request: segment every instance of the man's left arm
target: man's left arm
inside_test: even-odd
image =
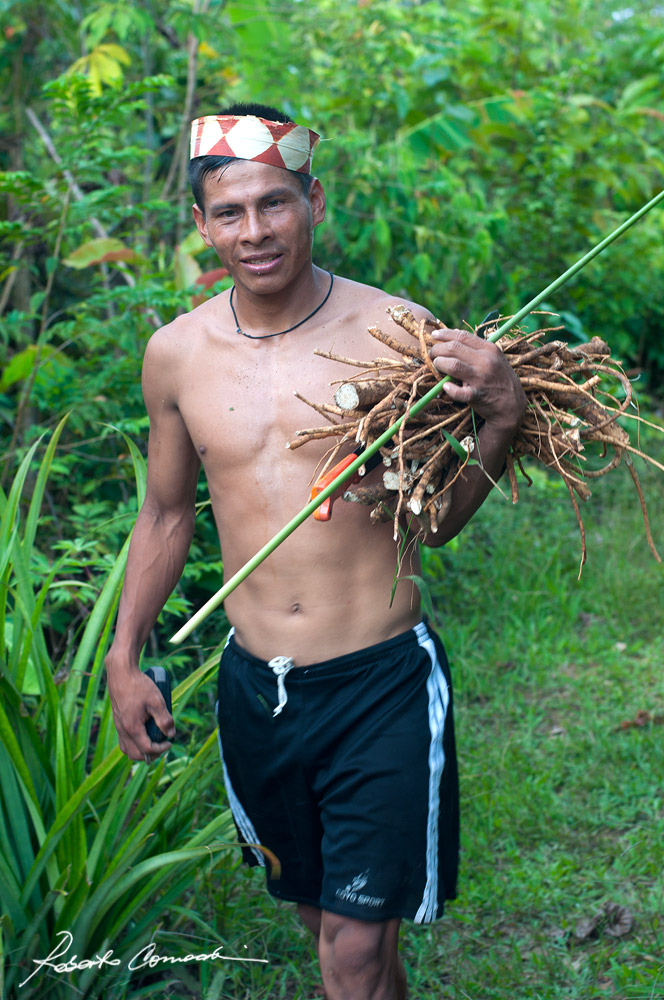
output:
[[[430,532],[421,540],[430,547],[443,545],[458,533],[481,505],[503,471],[506,456],[526,410],[526,398],[518,378],[501,350],[494,344],[466,331],[445,329],[432,334],[436,343],[429,353],[440,374],[452,376],[442,389],[455,401],[470,405],[483,422],[470,457],[479,464],[466,466],[453,488],[452,504],[436,533]]]

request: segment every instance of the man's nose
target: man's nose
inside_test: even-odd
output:
[[[244,216],[241,236],[242,240],[254,244],[262,242],[270,233],[270,228],[267,220],[263,214],[258,211],[249,211]]]

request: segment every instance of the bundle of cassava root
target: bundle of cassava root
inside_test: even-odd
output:
[[[316,354],[363,370],[337,387],[333,404],[315,403],[295,394],[329,421],[325,426],[299,430],[287,446],[294,449],[312,440],[335,436],[340,440],[328,454],[324,472],[341,453],[373,442],[404,413],[406,417],[395,436],[380,449],[383,465],[382,480],[346,488],[344,500],[370,505],[372,521],[395,519],[395,539],[400,514],[410,512],[424,532],[436,532],[451,507],[454,489],[469,462],[481,465],[482,457],[476,443],[481,421],[468,405],[457,404],[443,391],[414,416],[409,409],[442,378],[429,359],[433,330],[445,327],[439,320],[416,321],[410,311],[402,305],[387,308],[390,318],[411,336],[401,339],[372,326],[368,332],[396,356],[380,357],[369,363],[318,350]],[[531,484],[520,461],[524,456],[535,459],[560,475],[568,490],[581,532],[581,567],[586,559],[585,531],[576,497],[586,500],[591,494],[587,481],[606,474],[625,458],[640,500],[648,543],[656,559],[660,560],[652,540],[643,493],[629,453],[640,455],[664,471],[663,466],[631,445],[630,438],[617,419],[632,406],[632,384],[618,363],[611,359],[609,346],[597,337],[574,348],[559,340],[544,340],[560,326],[527,334],[515,328],[496,341],[517,375],[527,397],[528,407],[505,462],[514,503],[519,495],[515,465]],[[602,462],[599,468],[588,468],[586,447],[591,443],[598,445]],[[612,394],[622,386],[621,399]]]

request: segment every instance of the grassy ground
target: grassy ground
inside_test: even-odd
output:
[[[453,666],[462,785],[462,864],[459,896],[441,922],[429,928],[404,927],[402,946],[413,1000],[591,1000],[664,998],[664,586],[664,571],[646,547],[638,503],[624,469],[597,484],[597,498],[584,508],[590,558],[578,583],[579,536],[567,495],[538,480],[515,507],[494,495],[455,545],[430,554],[426,563],[439,627]],[[163,996],[309,1000],[321,996],[314,953],[291,908],[275,904],[262,890],[261,876],[236,869],[201,877],[191,908],[212,922],[227,943],[226,953],[269,958],[266,965],[227,962],[197,971],[203,977],[198,992],[162,982]],[[644,475],[654,534],[664,552],[664,486],[662,474]],[[633,927],[625,933],[616,921],[619,915]],[[612,904],[623,909],[612,916],[604,909]]]
[[[600,506],[586,508],[589,560],[577,584],[578,538],[566,494],[552,495],[536,486],[515,511],[495,497],[454,554],[434,554],[440,568],[436,610],[455,665],[464,829],[461,892],[446,921],[418,938],[418,931],[406,931],[405,942],[415,997],[469,997],[475,1000],[664,997],[664,641],[663,637],[664,573],[646,548],[636,499],[619,478],[599,484]],[[592,936],[584,937],[582,923],[611,903],[627,908],[634,921],[632,932],[617,938],[605,914]],[[653,526],[664,547],[664,491],[660,478],[648,477]]]

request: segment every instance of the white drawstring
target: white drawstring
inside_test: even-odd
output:
[[[288,700],[288,696],[285,685],[285,678],[287,674],[294,665],[293,659],[285,656],[278,656],[273,658],[268,662],[268,666],[272,669],[277,678],[278,686],[278,704],[273,713],[273,718],[281,713]]]

